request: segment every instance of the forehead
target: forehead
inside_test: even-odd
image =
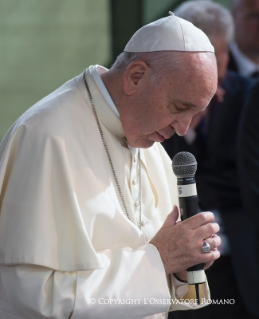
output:
[[[169,103],[179,103],[187,109],[197,109],[201,110],[205,108],[209,103],[216,91],[218,81],[216,60],[215,57],[205,58],[206,57],[201,58],[200,56],[198,60],[195,59],[190,63],[187,62],[182,71],[175,74],[169,74],[169,79],[166,81],[171,84],[169,85],[164,84],[164,88],[168,90],[167,92],[169,100]]]
[[[169,92],[171,98],[180,100],[190,104],[198,105],[194,100],[201,100],[202,97],[213,96],[216,90],[217,84],[217,67],[216,60],[214,54],[208,54],[203,52],[190,55],[186,56],[186,59],[182,63],[182,67],[176,71],[172,73],[168,72],[168,77],[166,80],[169,85],[167,85]]]

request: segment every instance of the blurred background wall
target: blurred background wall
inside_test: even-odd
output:
[[[183,1],[175,0],[46,0],[0,0],[0,140],[14,121],[28,108],[40,99],[57,88],[66,81],[82,72],[84,68],[92,64],[98,64],[109,67],[116,57],[123,49],[125,45],[134,32],[143,25],[161,17],[165,16]],[[231,0],[217,0],[228,8]]]

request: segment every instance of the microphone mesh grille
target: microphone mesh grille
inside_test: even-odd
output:
[[[172,163],[172,167],[175,175],[181,177],[183,177],[194,176],[196,172],[197,168],[197,163],[195,158],[194,155],[188,152],[178,152],[174,157]]]

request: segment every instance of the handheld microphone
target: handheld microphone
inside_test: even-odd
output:
[[[175,155],[173,159],[172,164],[173,171],[177,178],[177,182],[179,199],[179,207],[182,221],[198,213],[198,201],[196,185],[195,176],[194,178],[197,168],[197,163],[195,157],[191,153],[187,152],[180,152]],[[198,264],[187,269],[187,281],[189,285],[195,285],[196,294],[199,305],[199,284],[204,283],[206,280],[203,264]]]

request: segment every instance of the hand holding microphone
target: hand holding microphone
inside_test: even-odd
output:
[[[177,216],[177,211],[176,207],[169,215],[161,228],[150,242],[156,246],[159,252],[167,274],[175,273],[178,278],[182,279],[188,267],[187,278],[188,283],[196,285],[205,281],[205,276],[203,268],[203,263],[207,269],[216,259],[220,257],[220,253],[217,249],[221,242],[220,237],[214,234],[219,231],[219,225],[216,223],[212,223],[214,219],[214,215],[210,212],[197,214],[198,210],[198,206],[196,186],[194,176],[197,166],[195,158],[192,154],[185,152],[181,152],[176,155],[173,160],[173,169],[178,179],[179,201],[180,210],[183,221],[176,224]],[[210,246],[210,251],[205,253],[202,249],[205,240]]]
[[[195,178],[194,178],[197,168],[197,163],[195,157],[191,153],[185,152],[180,152],[174,156],[173,160],[172,165],[173,170],[177,178],[178,191],[179,199],[179,205],[181,214],[181,218],[184,220],[197,214],[198,214],[198,201]],[[187,282],[191,285],[195,285],[196,292],[196,296],[199,304],[199,284],[205,283],[206,277],[204,270],[204,265],[205,264],[201,263],[188,268],[187,271]],[[203,253],[208,253],[211,248],[210,244],[204,239],[203,244],[201,249]]]

